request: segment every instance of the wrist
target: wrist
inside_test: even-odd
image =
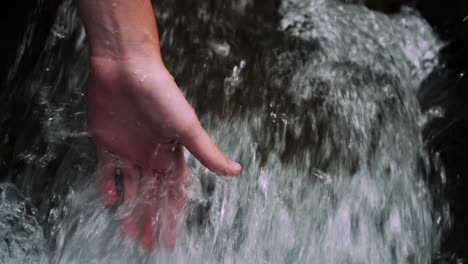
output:
[[[126,39],[119,36],[111,36],[103,40],[90,40],[90,58],[100,58],[115,61],[124,61],[136,58],[148,58],[153,59],[159,62],[162,62],[159,46],[159,43],[143,36],[136,40]]]
[[[141,53],[137,55],[134,54],[125,58],[119,58],[103,56],[90,56],[90,77],[96,81],[113,82],[125,82],[129,80],[145,80],[150,76],[158,78],[173,78],[158,55],[145,56]]]
[[[150,0],[88,0],[79,0],[80,13],[89,43],[90,51],[90,56],[120,60],[140,56],[148,56],[160,59],[159,41],[156,23]]]

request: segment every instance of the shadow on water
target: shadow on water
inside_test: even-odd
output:
[[[466,77],[459,75],[462,71],[440,66],[422,83],[437,62],[435,54],[440,46],[424,22],[410,10],[390,16],[372,12],[359,6],[319,0],[309,6],[306,1],[259,1],[253,5],[244,2],[182,1],[160,1],[157,15],[166,63],[200,116],[204,125],[230,155],[241,159],[246,169],[236,183],[221,181],[205,171],[190,157],[193,201],[187,216],[187,234],[173,256],[159,255],[144,256],[120,238],[117,224],[109,219],[116,216],[103,209],[92,186],[94,167],[94,149],[85,129],[83,93],[87,70],[84,36],[72,4],[67,0],[59,10],[44,45],[33,44],[37,53],[23,56],[31,63],[23,63],[2,89],[0,148],[0,176],[15,184],[0,185],[1,211],[0,232],[3,236],[1,261],[73,263],[85,260],[119,261],[125,263],[190,259],[194,262],[259,262],[380,263],[459,263],[466,247],[466,198],[463,193],[464,186],[466,142]],[[437,257],[439,235],[448,225],[446,198],[451,206],[452,229],[443,236],[442,253]],[[423,134],[429,155],[425,153],[419,124],[425,124]],[[35,29],[39,37],[49,21],[43,17],[44,24]],[[41,43],[44,38],[37,37],[32,43]],[[421,115],[416,99],[421,100]],[[372,7],[383,8],[377,1]]]

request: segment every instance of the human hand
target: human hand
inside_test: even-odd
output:
[[[186,202],[184,189],[187,175],[187,168],[183,155],[183,145],[207,168],[220,175],[237,175],[241,169],[240,165],[228,159],[221,153],[201,126],[192,108],[186,100],[174,80],[158,57],[143,56],[117,60],[109,58],[91,57],[91,71],[87,88],[87,100],[88,128],[96,144],[99,170],[102,176],[101,190],[106,206],[114,206],[118,199],[115,178],[115,169],[120,166],[123,174],[123,194],[124,206],[131,210],[124,222],[124,232],[133,238],[141,235],[143,247],[150,249],[155,242],[171,248],[175,245],[176,229],[176,220]]]

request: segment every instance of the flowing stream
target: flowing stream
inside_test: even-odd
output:
[[[355,2],[332,0],[285,0],[281,2],[279,23],[273,24],[234,8],[217,7],[208,1],[158,1],[156,12],[165,62],[199,115],[203,125],[228,156],[240,161],[244,168],[240,176],[234,179],[214,176],[187,153],[190,170],[189,204],[180,222],[181,231],[174,250],[155,249],[147,254],[137,243],[125,238],[120,231],[121,209],[111,210],[104,207],[96,190],[95,159],[94,147],[85,127],[84,87],[87,75],[87,51],[84,33],[72,1],[66,1],[62,4],[44,50],[31,76],[27,76],[17,89],[29,95],[31,119],[39,125],[24,134],[35,139],[27,148],[17,147],[20,167],[12,170],[8,176],[15,184],[0,184],[0,238],[0,263],[331,263],[431,263],[438,252],[441,233],[447,224],[448,212],[440,201],[436,207],[426,176],[431,158],[425,151],[421,131],[436,110],[422,114],[415,95],[423,80],[437,64],[438,52],[442,45],[425,21],[414,11],[408,9],[391,16],[371,11]]]

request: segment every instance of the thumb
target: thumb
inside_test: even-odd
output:
[[[229,159],[220,151],[211,139],[207,133],[201,126],[198,120],[192,128],[181,138],[181,142],[193,155],[197,159],[206,167],[210,170],[214,172],[219,175],[228,175],[233,176],[239,174],[241,170],[241,165],[236,162]]]

